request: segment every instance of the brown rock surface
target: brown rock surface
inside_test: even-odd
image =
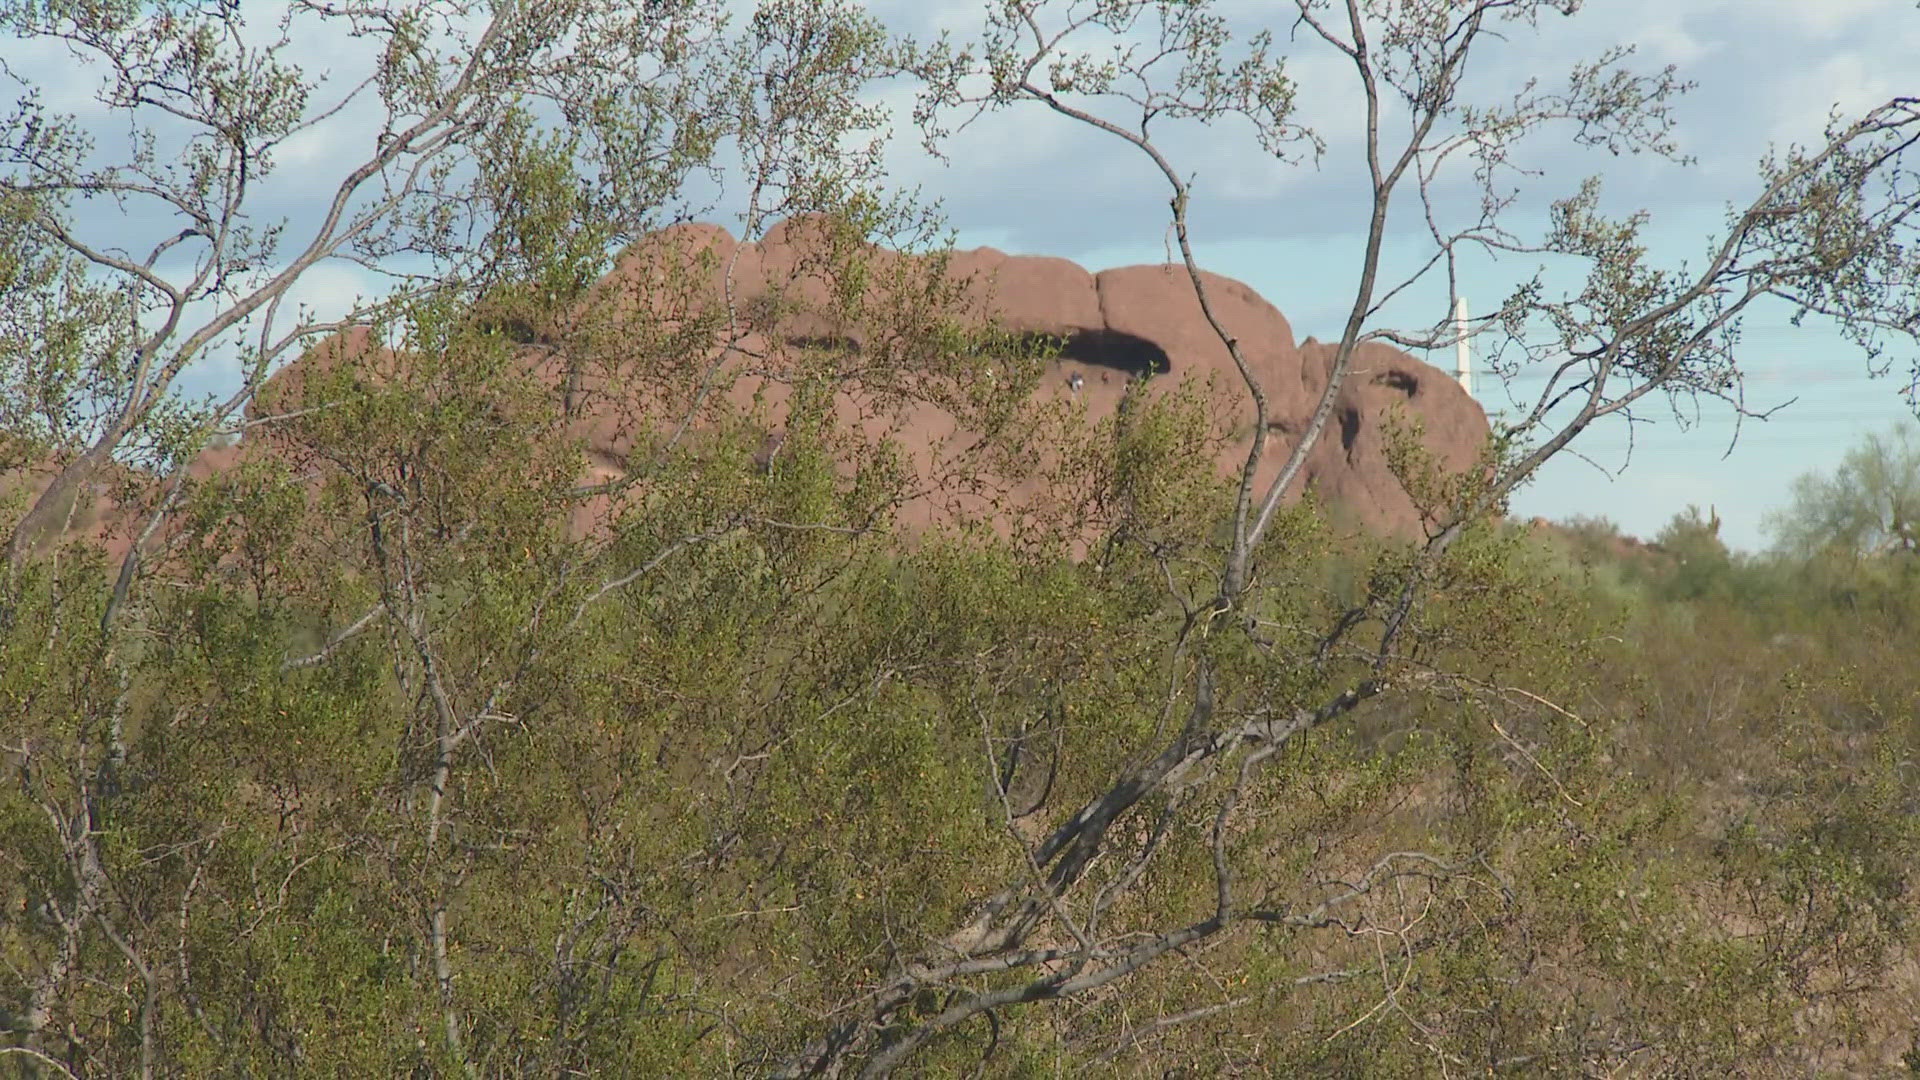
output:
[[[950,269],[958,276],[974,275],[970,296],[1005,329],[1062,336],[1068,343],[1041,380],[1041,395],[1079,398],[1096,422],[1115,413],[1131,376],[1146,375],[1148,393],[1165,392],[1189,376],[1212,381],[1226,415],[1245,418],[1218,462],[1223,472],[1237,473],[1251,444],[1252,410],[1231,357],[1204,318],[1183,267],[1133,266],[1092,273],[1065,259],[1007,255],[984,247],[955,253]],[[1490,433],[1482,409],[1445,373],[1388,345],[1364,345],[1292,498],[1309,484],[1368,529],[1413,536],[1421,527],[1418,511],[1386,463],[1382,420],[1398,405],[1421,423],[1426,443],[1450,470],[1470,466]],[[582,306],[603,311],[666,303],[679,319],[730,311],[748,349],[767,342],[752,320],[756,302],[782,289],[805,304],[821,302],[827,287],[809,272],[810,241],[804,218],[775,229],[760,243],[741,244],[717,225],[682,225],[643,239],[624,252]],[[1241,282],[1207,273],[1213,307],[1268,394],[1271,437],[1257,476],[1264,482],[1276,475],[1317,404],[1335,348],[1310,338],[1298,344],[1282,312]],[[871,436],[889,436],[923,472],[970,437],[947,412],[924,402],[883,408],[857,390],[835,400],[840,417]],[[612,415],[589,407],[576,423],[596,479],[614,474],[639,437],[630,411]],[[303,366],[336,362],[370,345],[363,333],[320,344],[262,388],[253,411],[272,411],[298,387]],[[777,439],[786,386],[723,366],[716,390],[740,406],[761,395]],[[566,381],[549,358],[532,349],[529,376],[558,388]],[[912,528],[943,517],[933,502],[904,506],[899,520]],[[804,314],[780,326],[787,338],[832,331]],[[231,450],[213,451],[193,471],[201,476],[237,458]],[[977,510],[986,503],[962,494],[951,504]],[[720,285],[730,270],[734,282],[730,301]],[[900,256],[876,250],[881,265]]]

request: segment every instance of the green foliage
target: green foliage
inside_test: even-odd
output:
[[[1832,475],[1807,474],[1795,479],[1790,489],[1790,502],[1768,521],[1781,553],[1804,560],[1829,553],[1862,557],[1920,554],[1920,434],[1920,426],[1908,421],[1882,433],[1870,433],[1848,451]]]
[[[1674,600],[1693,600],[1707,597],[1724,598],[1732,589],[1733,563],[1730,551],[1718,538],[1719,520],[1716,514],[1710,520],[1702,517],[1698,507],[1690,505],[1687,510],[1675,516],[1654,539],[1669,567],[1661,577],[1659,587],[1666,598]]]
[[[145,1017],[164,1067],[197,1074],[499,1074],[621,1068],[706,1075],[775,1066],[824,1010],[893,977],[891,942],[944,940],[970,921],[983,885],[1023,875],[1023,845],[1062,823],[1166,723],[1164,637],[1185,618],[1167,583],[1203,586],[1181,555],[1216,543],[1176,509],[1227,496],[1210,469],[1184,467],[1177,448],[1209,431],[1195,397],[1139,401],[1095,486],[1124,530],[1109,558],[1076,564],[979,536],[934,536],[907,548],[870,533],[783,529],[771,521],[852,522],[872,504],[808,437],[763,475],[723,438],[652,477],[603,543],[567,531],[576,459],[554,402],[526,391],[513,349],[445,309],[420,308],[401,351],[313,376],[300,392],[332,404],[275,429],[280,455],[196,486],[159,574],[184,585],[151,596],[125,693],[96,662],[102,568],[83,559],[19,580],[7,644],[5,693],[34,757],[4,809],[9,964],[31,972],[59,954],[59,916],[81,888],[37,803],[70,788],[101,726],[122,715],[125,749],[97,834],[120,945],[88,933],[56,1013],[79,1072],[138,1067],[139,957],[161,990]],[[1848,1032],[1879,1031],[1874,994],[1911,938],[1910,720],[1920,687],[1821,630],[1826,657],[1766,672],[1771,607],[1742,607],[1749,586],[1697,590],[1655,575],[1633,608],[1560,569],[1519,530],[1484,521],[1461,535],[1409,615],[1399,685],[1239,790],[1226,846],[1272,912],[1209,945],[1204,966],[1156,966],[1069,1014],[1019,1008],[928,1046],[922,1068],[1043,1076],[1079,1066],[1425,1075],[1437,1058],[1463,1068],[1574,1072],[1631,1063],[1662,1072],[1796,1071],[1837,1060]],[[1415,565],[1402,545],[1343,541],[1307,505],[1283,512],[1263,552],[1250,630],[1219,626],[1192,646],[1237,712],[1312,703],[1352,660],[1336,649],[1322,669],[1273,662],[1289,638],[1357,604],[1383,618]],[[1211,910],[1210,836],[1233,772],[1153,803],[1164,853],[1104,916],[1104,933],[1140,934]],[[482,719],[438,782],[436,691]],[[1675,520],[1661,547],[1716,555],[1730,581],[1741,574],[1695,512]],[[449,1043],[430,927],[442,912],[461,1041]],[[382,613],[370,630],[297,667],[370,605]],[[668,558],[583,611],[602,576]],[[928,995],[898,1013],[902,1031],[948,1006]],[[1188,1023],[1142,1031],[1135,1017],[1211,1010]],[[1730,698],[1712,688],[1742,676],[1769,689]],[[1745,744],[1736,760],[1674,750]],[[15,1016],[33,991],[23,980],[6,989]]]
[[[395,119],[439,113],[447,70],[469,70],[478,88],[415,137],[471,156],[432,162],[337,249],[368,259],[423,251],[444,265],[262,394],[238,466],[124,488],[163,525],[120,576],[83,543],[12,561],[0,589],[0,1015],[9,1067],[86,1076],[727,1075],[906,1067],[926,1075],[1604,1073],[1794,1076],[1874,1065],[1859,1048],[1910,1021],[1895,984],[1913,951],[1914,757],[1920,738],[1913,560],[1822,541],[1819,555],[1734,556],[1693,507],[1644,547],[1586,521],[1547,551],[1497,515],[1534,458],[1506,431],[1465,471],[1442,468],[1404,417],[1388,421],[1387,461],[1425,526],[1419,539],[1352,536],[1310,497],[1235,525],[1237,484],[1215,467],[1238,426],[1219,385],[1131,386],[1116,417],[1092,425],[1073,401],[1030,402],[1057,344],[995,329],[920,212],[880,191],[869,78],[902,63],[930,80],[923,122],[974,93],[967,69],[985,64],[990,105],[1105,89],[1145,71],[1128,51],[1015,65],[1031,27],[999,11],[978,49],[897,49],[858,5],[774,1],[726,38],[717,4],[500,7],[466,69],[425,7],[361,25],[384,46],[371,87]],[[171,375],[219,336],[129,338],[131,292],[97,288],[59,238],[60,199],[7,187],[0,256],[0,456],[72,455],[114,425],[93,456],[180,460],[240,407],[192,408],[166,393]],[[1724,390],[1724,294],[1650,265],[1638,219],[1606,220],[1593,185],[1557,205],[1548,247],[1593,263],[1585,290],[1546,311],[1559,345],[1645,390]],[[0,4],[13,29],[180,60],[219,139],[193,143],[180,201],[239,214],[224,155],[268,152],[300,117],[309,86],[236,33],[235,12]],[[1164,115],[1252,120],[1264,150],[1312,137],[1289,121],[1293,89],[1262,35],[1239,44],[1205,4],[1116,4],[1079,24],[1121,30],[1149,11],[1182,60]],[[753,303],[736,303],[730,264],[639,233],[727,141],[746,161],[748,238],[780,214],[798,256]],[[1570,97],[1512,105],[1600,117],[1585,137],[1667,152],[1660,112],[1673,80],[1602,80],[1605,65],[1577,70]],[[1800,260],[1861,295],[1831,234],[1859,234],[1857,189],[1811,186]],[[1373,5],[1390,24],[1388,81],[1427,71],[1451,21]],[[947,459],[911,463],[887,431],[934,416],[980,438]],[[28,102],[6,136],[68,161],[79,137]],[[254,232],[225,251],[237,280],[266,267],[277,234]],[[910,533],[893,519],[931,480],[954,504]],[[93,474],[74,471],[33,513],[60,519]],[[312,326],[243,355],[255,379]],[[1410,107],[1458,116],[1450,74]],[[1481,115],[1501,140],[1525,120]]]

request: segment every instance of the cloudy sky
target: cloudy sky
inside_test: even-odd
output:
[[[1679,101],[1674,138],[1693,164],[1575,151],[1563,136],[1548,132],[1524,160],[1539,173],[1511,221],[1518,233],[1538,230],[1549,199],[1571,193],[1587,174],[1603,175],[1608,212],[1649,211],[1651,249],[1670,265],[1697,259],[1730,203],[1753,197],[1757,161],[1772,147],[1817,139],[1832,109],[1859,109],[1898,93],[1920,93],[1920,14],[1914,0],[1592,0],[1576,19],[1553,18],[1479,54],[1469,91],[1484,101],[1510,96],[1529,76],[1561,80],[1571,65],[1616,44],[1635,46],[1633,64],[1652,70],[1671,64],[1699,87]],[[1649,535],[1689,503],[1718,510],[1728,542],[1751,550],[1765,544],[1761,521],[1799,472],[1831,468],[1858,434],[1911,417],[1900,395],[1911,358],[1899,355],[1891,378],[1869,380],[1865,363],[1829,333],[1790,328],[1785,310],[1760,310],[1747,323],[1745,354],[1748,405],[1758,408],[1792,402],[1766,422],[1736,425],[1725,407],[1707,406],[1685,426],[1658,409],[1632,435],[1621,422],[1594,428],[1515,500],[1519,515],[1605,515],[1636,534]],[[1243,129],[1167,129],[1164,148],[1194,180],[1193,235],[1202,265],[1250,284],[1288,315],[1298,337],[1335,337],[1350,303],[1367,210],[1360,197],[1359,109],[1350,68],[1319,42],[1291,35],[1282,0],[1226,0],[1220,5],[1245,27],[1270,25],[1299,87],[1299,116],[1324,139],[1328,152],[1319,163],[1287,164],[1263,155]],[[1029,106],[987,118],[947,143],[944,163],[923,153],[906,114],[910,93],[897,87],[876,95],[899,109],[889,162],[895,180],[940,200],[963,245],[1068,257],[1094,269],[1162,260],[1167,252],[1167,191],[1150,163],[1127,145]],[[282,177],[261,213],[292,218],[295,233],[349,161],[362,160],[379,120],[349,113],[282,150]],[[47,89],[49,105],[87,112],[93,81],[63,56],[0,41],[0,61]],[[867,6],[893,29],[918,35],[977,27],[981,0],[874,0]],[[1491,309],[1536,263],[1511,257],[1467,266],[1463,291],[1477,310]],[[296,294],[326,312],[374,283],[344,263],[317,268]],[[354,42],[298,41],[343,86],[357,77]],[[1418,217],[1402,216],[1386,252],[1390,268],[1425,257]],[[1445,297],[1428,290],[1387,315],[1401,326],[1428,323]],[[1477,394],[1490,412],[1512,407],[1527,391],[1482,378]],[[223,380],[212,368],[196,374],[195,385],[212,389]]]
[[[1586,11],[1481,54],[1474,85],[1496,97],[1535,75],[1549,81],[1612,43],[1635,46],[1634,63],[1654,70],[1669,64],[1698,87],[1680,101],[1674,137],[1692,165],[1578,152],[1549,132],[1529,161],[1542,173],[1514,221],[1537,228],[1545,200],[1574,191],[1583,176],[1603,175],[1608,211],[1648,210],[1651,247],[1671,265],[1698,259],[1731,203],[1752,200],[1759,161],[1769,148],[1819,139],[1831,110],[1867,108],[1897,93],[1920,93],[1920,14],[1912,0],[1590,0]],[[1740,425],[1724,406],[1707,405],[1683,427],[1663,408],[1645,412],[1653,424],[1599,424],[1576,445],[1587,459],[1562,454],[1514,502],[1521,515],[1603,515],[1647,537],[1690,503],[1720,513],[1724,537],[1737,548],[1764,547],[1763,518],[1799,472],[1832,468],[1859,433],[1912,418],[1899,390],[1908,382],[1908,355],[1899,356],[1891,377],[1871,380],[1864,360],[1830,333],[1788,326],[1788,310],[1760,309],[1746,324],[1747,403],[1757,409],[1792,401],[1766,422]],[[1358,105],[1351,74],[1325,46],[1289,35],[1286,20],[1269,16],[1299,87],[1299,108],[1329,145],[1320,165],[1287,166],[1263,157],[1247,138],[1229,130],[1170,135],[1182,168],[1195,175],[1194,236],[1202,265],[1248,282],[1286,313],[1298,336],[1335,337],[1350,304],[1368,208],[1351,195],[1360,176]],[[964,244],[1070,257],[1094,269],[1165,259],[1166,191],[1149,162],[1121,143],[1031,109],[991,118],[953,140],[944,167],[904,146],[896,168],[941,198]],[[931,23],[963,29],[976,5],[889,0],[871,6],[893,25],[924,32]],[[1514,257],[1469,268],[1463,292],[1489,310],[1537,263]],[[1426,254],[1417,217],[1408,215],[1387,259],[1402,265]],[[1513,407],[1530,386],[1504,387],[1483,377],[1476,394],[1490,412]],[[1226,5],[1252,22],[1292,4],[1251,1]],[[1404,311],[1407,326],[1430,321],[1434,297]]]

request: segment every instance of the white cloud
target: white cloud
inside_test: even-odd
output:
[[[1905,0],[1745,0],[1737,5],[1727,5],[1749,15],[1757,14],[1778,20],[1795,34],[1831,37],[1844,33],[1875,31],[1913,19],[1913,5]]]
[[[282,307],[287,317],[304,308],[312,319],[323,321],[340,318],[352,310],[356,302],[386,292],[383,281],[354,264],[335,261],[319,263],[307,270],[289,289]]]
[[[1499,100],[1536,73],[1551,87],[1573,64],[1617,43],[1633,43],[1641,71],[1671,63],[1702,86],[1680,102],[1678,139],[1703,165],[1692,171],[1577,153],[1551,133],[1528,163],[1542,169],[1541,188],[1564,194],[1585,172],[1607,172],[1609,207],[1654,211],[1656,252],[1692,252],[1724,202],[1745,198],[1767,143],[1818,138],[1830,107],[1863,108],[1897,92],[1912,92],[1913,56],[1920,55],[1920,17],[1910,0],[1603,0],[1572,21],[1544,17],[1540,33],[1508,26],[1509,43],[1488,42],[1473,84],[1484,100]],[[1325,168],[1283,166],[1262,155],[1241,127],[1168,129],[1166,143],[1181,171],[1197,175],[1193,224],[1202,256],[1265,293],[1307,333],[1323,333],[1348,300],[1363,218],[1352,211],[1363,188],[1355,166],[1361,115],[1351,64],[1304,34],[1290,34],[1289,4],[1263,0],[1226,0],[1221,7],[1234,19],[1271,28],[1300,88],[1300,119],[1315,126],[1331,145]],[[1167,194],[1163,178],[1134,148],[1031,106],[991,115],[950,143],[951,165],[926,157],[910,124],[912,89],[894,85],[878,95],[893,111],[897,135],[887,157],[896,181],[942,199],[966,242],[1082,259],[1096,265],[1163,257]],[[1737,479],[1714,464],[1725,441],[1702,435],[1661,445],[1658,462],[1639,458],[1625,481],[1610,484],[1572,460],[1522,499],[1555,500],[1553,512],[1611,512],[1637,530],[1655,530],[1687,502],[1718,503],[1729,528],[1749,536],[1773,481],[1740,452],[1753,492],[1727,487]],[[372,101],[286,143],[258,222],[288,216],[290,243],[309,234],[326,192],[373,142],[380,109]],[[25,52],[19,43],[0,42],[0,58],[48,87],[48,104],[97,118],[94,75],[56,50]],[[893,27],[926,35],[944,27],[964,41],[981,20],[985,0],[871,0],[869,10]],[[332,69],[331,93],[341,94],[366,69],[365,45],[301,24],[291,56],[315,69]],[[329,318],[382,283],[348,264],[325,264],[312,270],[290,296]],[[165,219],[114,223],[124,236],[178,228]],[[1491,272],[1467,283],[1478,304],[1502,288]],[[1804,350],[1783,343],[1779,371],[1805,371]],[[1508,275],[1530,271],[1533,259],[1518,257],[1496,268]],[[256,29],[271,28],[270,6],[262,4]],[[1805,462],[1782,458],[1789,475]]]
[[[1843,116],[1857,116],[1900,93],[1913,91],[1912,83],[1900,84],[1880,59],[1861,51],[1847,51],[1824,56],[1806,67],[1784,71],[1764,84],[1773,109],[1768,131],[1769,140],[1783,147],[1792,141],[1805,145],[1820,139],[1835,109]]]

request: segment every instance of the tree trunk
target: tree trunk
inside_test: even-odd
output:
[[[88,498],[86,488],[102,471],[117,440],[105,438],[67,464],[35,501],[13,530],[8,542],[8,560],[17,566],[50,539],[57,543],[81,509],[80,502]]]

